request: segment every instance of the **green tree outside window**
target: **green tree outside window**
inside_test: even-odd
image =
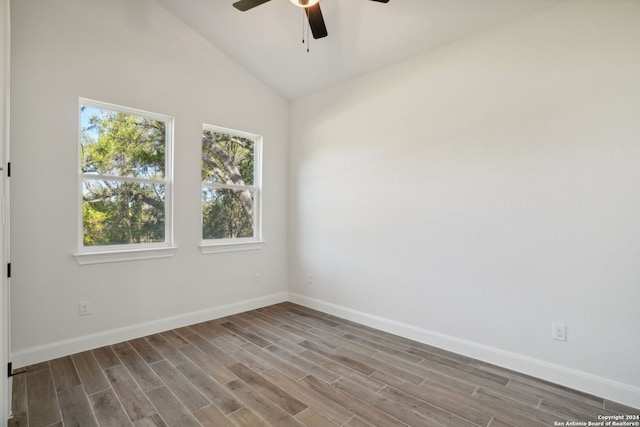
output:
[[[247,135],[206,125],[203,127],[202,140],[202,240],[257,238],[257,195],[256,176],[257,136]]]
[[[82,186],[82,212],[83,232],[82,241],[84,246],[123,245],[166,242],[167,170],[167,120],[130,113],[86,103],[80,106],[80,163]]]

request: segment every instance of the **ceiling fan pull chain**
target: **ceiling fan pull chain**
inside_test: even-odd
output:
[[[307,25],[307,32],[306,36],[307,42],[307,53],[309,53],[310,49],[310,37],[311,39],[310,35],[309,37],[310,25]]]
[[[305,41],[305,24],[306,18],[304,9],[303,8],[302,15],[303,18],[302,23],[302,42],[304,45]]]

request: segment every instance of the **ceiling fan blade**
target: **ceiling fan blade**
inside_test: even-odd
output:
[[[244,12],[265,3],[271,1],[269,0],[241,0],[234,3],[233,4],[234,7],[239,10]]]
[[[315,5],[305,8],[305,10],[314,39],[317,39],[325,37],[328,35],[325,23],[320,7],[320,3],[315,4]]]
[[[372,0],[370,1],[374,1],[382,3],[387,3],[390,1],[388,0]]]

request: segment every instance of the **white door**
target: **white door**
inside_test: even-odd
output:
[[[7,173],[7,166],[9,147],[9,88],[10,34],[9,0],[0,0],[0,169],[0,224],[0,336],[0,426],[5,426],[10,413],[11,382],[8,376],[8,366],[10,354],[10,327],[9,304],[9,282],[7,274],[8,245],[9,201]]]

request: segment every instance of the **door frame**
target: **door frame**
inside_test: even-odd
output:
[[[8,371],[10,359],[10,297],[8,272],[9,246],[9,185],[7,177],[7,170],[9,155],[10,123],[10,76],[10,0],[0,0],[0,53],[0,169],[0,220],[0,348],[0,426],[6,426],[10,417],[11,405],[11,382]]]

